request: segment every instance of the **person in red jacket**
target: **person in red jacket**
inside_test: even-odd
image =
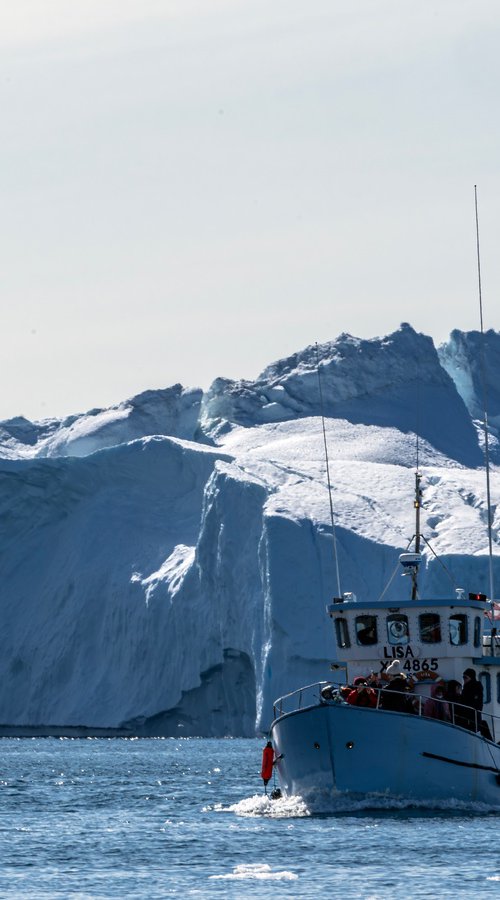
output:
[[[377,703],[377,696],[375,691],[368,686],[366,679],[361,676],[357,676],[353,682],[353,688],[347,696],[347,702],[352,705],[374,708]]]
[[[426,699],[423,708],[423,715],[429,717],[445,721],[451,721],[451,715],[449,706],[445,699],[445,684],[441,681],[432,685],[430,690],[431,696]]]

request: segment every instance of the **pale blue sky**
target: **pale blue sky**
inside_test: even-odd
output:
[[[265,365],[312,342],[332,339],[344,330],[365,337],[387,333],[404,321],[442,341],[452,328],[478,328],[474,217],[474,183],[479,189],[485,325],[500,329],[500,272],[499,85],[500,7],[495,0],[342,0],[162,0],[17,0],[0,5],[0,95],[3,137],[0,142],[2,282],[1,418],[58,416],[120,401],[144,389],[180,383],[207,387],[217,375],[254,378]]]

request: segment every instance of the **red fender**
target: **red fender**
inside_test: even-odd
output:
[[[272,775],[273,766],[274,758],[274,751],[272,747],[268,745],[264,748],[262,758],[262,763],[261,776],[265,784],[269,781]]]

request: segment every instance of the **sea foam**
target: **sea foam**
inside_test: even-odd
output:
[[[215,880],[245,880],[250,879],[259,880],[290,881],[298,879],[298,875],[292,872],[284,870],[282,871],[273,871],[269,865],[265,864],[243,864],[235,867],[231,873],[212,875],[208,878]]]

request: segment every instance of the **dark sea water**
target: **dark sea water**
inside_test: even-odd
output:
[[[48,739],[1,739],[0,812],[0,898],[156,898],[178,896],[209,898],[229,897],[288,898],[319,897],[363,898],[476,898],[500,896],[499,812],[482,808],[456,808],[452,801],[433,811],[398,804],[392,809],[387,800],[336,802],[334,813],[308,809],[299,798],[271,802],[263,795],[260,771],[262,740],[157,739]]]

